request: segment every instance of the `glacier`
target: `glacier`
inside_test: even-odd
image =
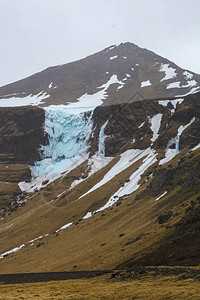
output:
[[[44,126],[45,131],[48,135],[49,144],[41,147],[40,151],[41,155],[41,160],[36,162],[31,168],[32,174],[35,178],[54,174],[63,172],[69,167],[75,163],[83,157],[87,153],[88,147],[88,142],[92,129],[93,124],[92,119],[92,110],[85,114],[88,108],[69,108],[63,105],[64,106],[52,106],[45,108],[45,122]]]

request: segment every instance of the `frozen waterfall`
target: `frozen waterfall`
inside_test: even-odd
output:
[[[99,134],[99,142],[97,155],[100,156],[105,156],[105,139],[107,136],[106,134],[105,136],[104,130],[108,122],[108,120],[101,126]]]
[[[80,108],[69,108],[66,106],[49,107],[49,108],[45,108],[45,112],[46,116],[45,121],[45,130],[49,137],[49,144],[41,147],[41,161],[37,161],[34,166],[31,167],[31,170],[34,177],[38,177],[46,175],[50,175],[62,172],[72,165],[85,155],[88,149],[88,141],[91,133],[92,127],[92,114],[91,112],[87,115],[84,114],[84,110]]]

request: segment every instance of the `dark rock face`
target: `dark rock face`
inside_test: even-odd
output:
[[[180,138],[180,150],[186,147],[190,147],[191,148],[198,144],[200,139],[200,133],[199,129],[200,125],[200,93],[198,93],[193,95],[187,96],[182,104],[178,104],[175,113],[171,114],[172,106],[170,102],[165,108],[156,101],[136,101],[132,103],[120,104],[108,106],[100,106],[95,109],[93,115],[93,133],[90,140],[90,151],[92,155],[98,150],[99,134],[101,127],[107,120],[108,122],[104,130],[105,135],[107,135],[105,142],[105,152],[106,156],[113,156],[121,153],[130,148],[141,149],[147,149],[151,144],[152,132],[149,119],[154,115],[161,113],[162,117],[161,125],[158,133],[159,135],[154,144],[154,149],[165,150],[170,140],[177,136],[178,129],[181,125],[185,126],[195,117],[195,121],[189,127],[185,129]]]
[[[178,104],[175,112],[171,117],[169,114],[167,118],[165,111],[165,118],[166,118],[165,122],[162,122],[164,126],[162,126],[161,130],[162,134],[160,134],[156,142],[157,148],[161,149],[165,149],[170,139],[176,137],[178,128],[182,125],[184,126],[188,124],[195,117],[195,121],[187,128],[183,132],[180,137],[180,142],[179,146],[180,150],[186,147],[192,148],[199,143],[200,137],[200,133],[199,129],[200,125],[200,118],[199,120],[200,112],[200,93],[195,93],[197,94],[187,96],[181,104]]]
[[[19,108],[15,108],[1,108],[0,111],[0,181],[5,181],[14,183],[18,183],[20,181],[29,181],[31,177],[31,173],[29,167],[29,165],[33,164],[35,161],[40,159],[40,152],[39,150],[42,144],[47,144],[47,136],[45,136],[44,131],[45,111],[42,109],[34,107],[27,107]]]
[[[137,148],[144,149],[149,147],[151,143],[152,133],[148,119],[148,118],[160,112],[164,112],[165,111],[164,107],[160,106],[157,102],[153,101],[138,101],[132,103],[107,106],[103,106],[98,107],[94,110],[93,117],[94,124],[93,127],[93,135],[90,140],[91,150],[91,154],[94,154],[98,149],[98,142],[100,129],[103,124],[108,120],[108,124],[105,128],[104,133],[108,136],[105,140],[105,148],[106,156],[113,156],[121,153],[126,150],[130,148]],[[143,123],[145,124],[139,128],[139,127]],[[133,144],[133,138],[135,141]]]
[[[199,253],[200,249],[199,239],[200,231],[200,207],[199,203],[198,198],[185,210],[185,214],[180,220],[180,221],[173,226],[174,231],[170,235],[165,237],[165,239],[161,240],[158,248],[142,258],[142,259],[136,262],[136,264],[143,265],[199,265],[200,261]]]
[[[42,144],[47,144],[47,138],[44,134],[45,110],[35,107],[27,107],[19,108],[15,108],[1,108],[0,111],[0,210],[3,210],[3,215],[6,211],[10,212],[16,209],[20,205],[16,202],[21,193],[18,183],[22,181],[30,181],[31,177],[31,172],[29,166],[35,162],[35,161],[40,159],[39,149]],[[12,206],[11,203],[15,203]]]
[[[32,108],[26,108],[1,108],[0,111],[0,161],[4,163],[23,164],[33,164],[35,161],[40,159],[40,155],[39,150],[40,146],[47,143],[47,138],[44,134],[43,126],[45,119],[45,114],[44,110],[36,107]]]
[[[167,214],[161,215],[157,218],[157,222],[160,224],[164,224],[165,223],[171,218],[173,214],[172,211],[168,211],[170,212],[165,213]]]

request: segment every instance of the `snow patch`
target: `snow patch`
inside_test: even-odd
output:
[[[55,174],[51,175],[42,176],[37,178],[32,178],[32,181],[30,182],[24,182],[26,181],[21,182],[18,184],[21,190],[30,193],[32,193],[36,191],[39,191],[41,188],[46,186],[57,179],[65,176],[74,169],[76,168],[88,159],[89,154],[87,154],[71,166],[67,168],[68,169],[63,172],[61,171]],[[44,185],[42,183],[43,181],[47,181],[49,182]],[[50,203],[52,201],[51,199]]]
[[[152,85],[151,84],[151,83],[148,79],[147,81],[141,82],[141,88],[148,86]]]
[[[13,223],[9,225],[4,228],[2,228],[4,227],[0,228],[0,231],[4,231],[8,229],[14,225]],[[3,219],[2,217],[1,219]]]
[[[159,100],[158,103],[163,106],[165,107],[169,104],[167,103],[171,103],[173,105],[174,109],[171,110],[172,115],[174,112],[175,112],[177,104],[181,104],[184,100],[183,98],[178,98],[180,99],[170,100]]]
[[[176,88],[180,88],[180,86],[181,82],[175,82],[168,84],[166,88],[167,89]]]
[[[182,98],[178,99],[172,100],[159,100],[158,103],[163,106],[165,107],[169,104],[167,103],[171,103],[174,107],[175,110],[178,103],[179,104],[180,104],[185,100]]]
[[[193,74],[189,73],[188,71],[184,71],[183,74],[186,78],[188,81],[188,79],[192,79],[193,78]]]
[[[115,193],[104,206],[93,212],[89,212],[85,215],[83,219],[86,219],[90,217],[94,214],[103,210],[111,206],[116,202],[118,201],[120,197],[131,194],[132,193],[139,188],[140,185],[138,183],[140,180],[142,175],[152,164],[156,162],[156,158],[157,154],[150,148],[149,148],[145,150],[134,149],[128,150],[121,155],[121,158],[119,162],[104,176],[103,180],[101,180],[98,187],[96,187],[98,184],[93,187],[92,189],[82,196],[79,198],[81,198],[92,191],[93,190],[101,186],[111,179],[126,168],[143,157],[146,156],[146,157],[143,161],[143,163],[131,176],[128,182]],[[108,173],[111,173],[107,176],[106,180],[105,178]],[[128,162],[128,164],[124,163]]]
[[[85,219],[86,219],[91,217],[93,213],[89,212],[87,212],[87,214],[82,218]]]
[[[187,81],[187,84],[181,85],[181,82],[175,82],[168,84],[166,88],[168,89],[173,88],[182,88],[193,87],[197,85],[197,82],[194,80],[189,80],[191,81]]]
[[[177,97],[182,97],[187,96],[187,95],[196,93],[200,91],[200,87],[199,86],[197,87],[193,87],[188,93],[181,95],[177,95]]]
[[[159,163],[159,165],[163,165],[168,162],[172,159],[174,158],[177,153],[173,152],[171,149],[167,149],[165,153],[165,158],[161,159]]]
[[[51,82],[48,87],[49,87],[49,89],[53,87],[53,82]]]
[[[43,91],[43,92],[38,93],[37,95],[33,95],[31,94],[27,96],[23,97],[13,97],[5,99],[0,99],[0,107],[18,107],[31,105],[33,106],[37,106],[45,103],[43,100],[49,97],[51,95],[49,95]]]
[[[56,233],[71,226],[73,223],[68,223],[64,225],[59,229],[55,231]]]
[[[96,88],[101,90],[91,95],[87,94],[87,93],[78,98],[78,102],[70,103],[68,104],[68,108],[73,108],[90,107],[94,109],[96,107],[102,104],[104,99],[105,99],[109,96],[107,94],[107,90],[110,86],[110,85],[118,83],[118,84],[123,85],[124,83],[118,80],[117,75],[112,75],[108,81],[108,82],[99,87]]]
[[[160,80],[160,82],[166,80],[176,77],[177,73],[176,74],[176,69],[175,69],[171,67],[169,67],[169,64],[165,64],[161,63],[160,70],[158,71],[163,72],[165,72],[165,77]]]
[[[115,48],[117,45],[112,45],[114,46],[111,46],[107,49],[109,50],[107,50],[103,53],[107,53]]]
[[[189,80],[191,81],[187,81],[187,84],[180,86],[183,88],[189,87],[193,87],[197,85],[197,82],[194,80]]]
[[[183,131],[188,127],[195,121],[195,117],[193,117],[188,124],[184,125],[181,125],[178,130],[178,135],[176,136],[180,137]]]
[[[88,167],[90,167],[91,168],[87,177],[87,179],[91,176],[96,172],[103,168],[109,163],[112,161],[113,157],[106,157],[94,155],[88,161]],[[72,188],[73,188],[84,180],[86,179],[81,178],[76,180],[71,184],[70,190]]]
[[[143,127],[143,126],[145,123],[146,122],[142,122],[138,127],[139,128]]]
[[[97,189],[105,184],[113,178],[118,174],[143,157],[149,154],[149,148],[145,150],[135,149],[130,149],[126,151],[122,154],[120,155],[120,159],[106,174],[103,179],[92,187],[89,191],[82,195],[79,199],[83,197]]]
[[[42,235],[38,237],[33,239],[30,241],[28,242],[31,243],[35,241],[37,241],[42,238],[44,237]]]
[[[162,118],[162,114],[160,113],[159,113],[155,115],[151,118],[149,118],[149,120],[151,124],[151,126],[150,127],[153,133],[153,138],[152,136],[151,141],[154,142],[158,137],[158,132],[160,128]]]
[[[200,142],[199,144],[192,148],[191,150],[194,151],[198,149],[199,147],[200,149]]]
[[[112,60],[118,57],[118,55],[117,55],[110,57],[110,60]]]
[[[123,196],[131,194],[135,191],[140,187],[139,182],[143,173],[154,163],[155,163],[157,159],[156,158],[157,154],[153,153],[155,152],[151,150],[153,149],[148,148],[142,153],[144,154],[145,152],[145,157],[147,154],[147,156],[143,161],[142,165],[130,176],[129,181],[124,184],[117,192],[113,194],[109,200],[105,205],[94,212],[95,213],[96,213],[105,209],[111,206],[119,200],[119,197],[123,197]]]
[[[160,200],[162,197],[165,197],[163,196],[167,194],[167,191],[164,192],[164,193],[154,200],[156,201]]]
[[[91,169],[88,176],[90,176],[95,173],[99,170],[106,166],[109,163],[113,160],[113,157],[105,157],[94,155],[93,157],[89,159],[88,166],[92,167],[91,168]]]
[[[18,247],[13,248],[13,249],[6,252],[0,255],[0,259],[1,259],[10,254],[12,254],[22,249],[25,245],[24,244]]]

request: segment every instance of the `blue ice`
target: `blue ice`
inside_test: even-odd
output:
[[[108,120],[101,126],[99,134],[99,142],[97,155],[100,156],[105,156],[105,140],[107,136],[106,134],[105,136],[104,130],[108,122]]]
[[[45,110],[46,117],[45,118],[45,131],[49,136],[49,144],[41,147],[41,160],[36,162],[34,166],[31,167],[31,170],[34,177],[37,177],[55,174],[56,173],[61,173],[69,167],[75,163],[87,153],[88,149],[88,142],[92,129],[93,124],[92,121],[92,113],[90,112],[89,116],[86,116],[83,109],[79,108],[73,109],[68,108],[66,106],[56,107],[50,107]]]

